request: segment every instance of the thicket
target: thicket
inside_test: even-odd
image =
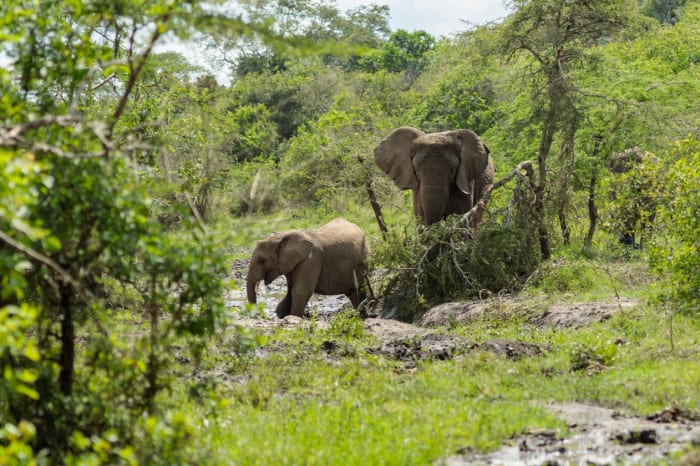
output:
[[[168,464],[205,461],[203,448],[193,446],[190,421],[161,396],[173,379],[166,366],[173,354],[190,350],[192,362],[225,313],[222,299],[228,256],[220,231],[235,231],[238,218],[272,212],[321,212],[342,215],[359,208],[369,211],[368,192],[372,192],[390,221],[386,239],[374,238],[380,244],[375,265],[392,273],[386,296],[402,295],[418,307],[428,303],[517,289],[539,264],[567,246],[593,253],[630,228],[640,235],[652,269],[666,281],[667,298],[695,316],[700,302],[698,139],[700,8],[697,2],[646,2],[639,11],[622,1],[566,2],[535,0],[513,2],[514,13],[501,23],[474,28],[454,37],[436,39],[423,32],[389,31],[388,8],[371,5],[344,12],[318,2],[239,2],[241,17],[196,2],[41,2],[9,0],[0,7],[0,153],[0,420],[0,456],[15,464],[143,463]],[[415,227],[410,202],[373,164],[372,149],[382,137],[403,124],[434,132],[463,126],[477,131],[492,151],[499,181],[523,160],[533,160],[532,181],[513,181],[493,191],[482,227],[471,231],[454,218],[432,228]],[[234,67],[228,83],[188,63],[178,53],[158,53],[157,46],[169,34],[218,48]],[[610,158],[632,150],[645,156],[623,175],[610,172]]]

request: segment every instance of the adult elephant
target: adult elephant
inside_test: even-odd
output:
[[[374,148],[375,161],[380,168],[391,177],[401,190],[412,189],[414,213],[423,223],[430,225],[437,222],[451,214],[463,214],[469,211],[480,198],[484,192],[492,186],[494,178],[494,170],[489,149],[475,132],[465,129],[444,132],[426,133],[412,127],[402,127],[393,131]]]
[[[276,307],[276,314],[280,319],[288,315],[302,316],[307,303],[313,293],[326,294],[343,294],[347,296],[355,309],[364,298],[370,252],[369,245],[363,232],[358,226],[342,218],[337,218],[316,230],[295,230],[273,234],[258,242],[254,249],[250,263],[247,280],[247,291],[248,301],[253,304],[257,302],[256,288],[258,283],[264,279],[266,286],[281,275],[286,276],[288,292]]]

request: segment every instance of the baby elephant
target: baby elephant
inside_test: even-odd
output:
[[[247,281],[247,291],[248,301],[253,304],[257,302],[256,289],[258,282],[264,279],[266,286],[282,274],[287,278],[288,292],[276,308],[277,317],[282,318],[290,314],[301,317],[308,301],[314,292],[321,294],[345,294],[356,309],[365,296],[364,285],[367,276],[370,251],[369,245],[362,230],[356,225],[342,218],[337,218],[316,230],[296,230],[273,234],[257,243],[254,249],[250,263]]]

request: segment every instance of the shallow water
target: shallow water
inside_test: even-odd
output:
[[[259,282],[257,295],[258,307],[257,312],[253,310],[248,310],[248,303],[245,288],[246,276],[241,271],[236,278],[236,282],[243,285],[239,288],[229,290],[224,297],[227,307],[235,309],[242,315],[258,314],[271,319],[276,319],[275,308],[285,295],[287,291],[287,284],[284,276],[279,277],[267,286],[263,282]],[[343,295],[320,295],[314,293],[306,307],[306,314],[317,317],[328,317],[347,307],[352,307],[349,299]]]

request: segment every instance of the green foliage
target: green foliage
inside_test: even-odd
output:
[[[644,0],[641,4],[641,9],[644,14],[654,18],[663,23],[667,23],[674,24],[678,19],[678,15],[677,10],[685,5],[686,1],[684,0]]]
[[[12,466],[31,466],[36,464],[36,460],[31,444],[36,434],[36,429],[33,424],[25,421],[20,421],[18,425],[7,423],[0,429],[0,455],[2,456],[4,464]]]
[[[232,126],[231,130],[233,135],[230,140],[225,142],[226,147],[225,152],[238,162],[245,160],[250,161],[259,158],[270,158],[276,147],[276,126],[270,119],[269,111],[262,103],[255,106],[245,105],[235,108],[231,113]]]
[[[601,184],[601,194],[607,198],[607,208],[601,215],[604,225],[624,237],[635,241],[635,232],[640,245],[647,239],[655,217],[663,179],[663,167],[659,159],[653,155],[642,152],[637,148],[632,148],[619,154],[615,154],[610,173]]]
[[[602,269],[594,262],[579,259],[575,261],[553,261],[545,263],[534,273],[528,282],[527,286],[527,290],[531,292],[536,290],[548,295],[557,295],[575,293],[581,290],[590,290],[594,288],[600,283]]]
[[[444,78],[432,89],[426,93],[425,98],[416,112],[416,116],[421,122],[420,126],[428,131],[439,131],[457,128],[464,128],[471,129],[479,134],[483,134],[496,123],[498,115],[492,100],[494,98],[492,84],[488,81],[468,82],[462,73],[456,73],[452,76]]]
[[[700,163],[700,143],[695,139],[689,138],[673,145],[664,156],[669,165],[664,169],[665,175],[661,181],[661,196],[655,220],[657,232],[652,242],[650,254],[650,268],[664,278],[669,285],[666,289],[667,295],[673,299],[676,305],[696,314],[700,300],[700,254],[698,240],[700,236],[700,220],[698,214],[700,210],[700,175],[697,169]]]
[[[349,312],[336,313],[331,319],[329,330],[330,335],[340,338],[347,339],[360,339],[365,333],[363,321],[358,312],[354,311]]]
[[[320,57],[325,65],[335,66],[339,65],[349,69],[355,68],[358,54],[368,47],[377,48],[389,33],[389,8],[385,5],[361,5],[343,12],[334,3],[323,0],[300,0],[293,3],[282,1],[254,2],[240,2],[239,7],[243,9],[248,17],[255,20],[262,19],[265,23],[274,17],[274,29],[288,40],[271,40],[268,45],[261,44],[258,37],[235,38],[223,37],[220,42],[224,42],[227,48],[235,49],[240,55],[235,67],[235,73],[239,78],[247,75],[286,72],[290,63],[298,59],[299,55],[306,56],[311,55]]]
[[[421,89],[422,97],[413,108],[414,118],[418,120],[417,126],[427,131],[440,131],[461,128],[468,128],[482,135],[504,118],[496,102],[498,95],[496,86],[499,79],[496,62],[498,51],[494,48],[494,35],[487,30],[480,29],[461,34],[452,42],[441,41],[432,53],[430,65],[416,82],[416,87]],[[489,148],[493,144],[489,138]]]
[[[11,305],[0,307],[0,369],[3,375],[0,379],[0,400],[12,405],[29,403],[39,398],[39,393],[35,385],[41,369],[41,358],[36,339],[29,331],[36,323],[39,313],[37,308],[25,302],[19,306]],[[12,419],[3,415],[5,422],[0,429],[0,457],[9,465],[33,465],[34,452],[31,446],[36,440],[37,429],[33,423],[25,419]],[[8,299],[7,288],[3,286],[3,300]]]
[[[297,203],[340,202],[345,195],[361,192],[369,174],[371,160],[366,160],[371,152],[368,141],[364,141],[359,137],[369,124],[366,108],[354,108],[347,111],[328,111],[314,124],[304,128],[291,142],[284,158],[280,163],[282,173],[281,186],[287,200]]]
[[[359,69],[374,72],[385,70],[391,73],[403,73],[409,82],[413,82],[420,73],[424,70],[428,63],[428,54],[434,46],[435,40],[432,36],[424,31],[416,31],[412,33],[400,29],[390,35],[388,41],[383,44],[381,48],[372,51],[360,57],[358,67]]]
[[[600,370],[601,367],[610,366],[614,361],[617,351],[617,345],[613,342],[608,342],[601,346],[597,345],[592,347],[585,344],[580,344],[574,345],[570,351],[571,367],[571,371],[592,370]]]
[[[37,352],[45,360],[31,378],[38,390],[16,386],[5,392],[7,408],[15,421],[28,420],[37,426],[36,447],[49,447],[57,461],[75,446],[69,440],[78,432],[99,434],[113,428],[117,439],[112,454],[118,454],[136,439],[131,428],[144,408],[154,409],[154,397],[170,383],[161,371],[167,361],[167,350],[177,335],[194,344],[198,337],[212,332],[223,310],[221,296],[224,265],[217,257],[209,240],[195,230],[189,235],[168,235],[148,219],[148,199],[133,181],[132,173],[122,157],[109,162],[99,158],[42,158],[45,169],[36,171],[28,177],[36,194],[36,205],[25,204],[25,221],[30,225],[41,224],[42,241],[33,240],[30,229],[9,229],[28,248],[35,248],[43,252],[26,257],[27,265],[23,267],[18,256],[2,274],[12,276],[12,270],[21,270],[26,283],[21,286],[21,293],[40,303],[41,312],[36,320]],[[144,318],[149,322],[150,332],[124,346],[103,328],[109,315],[102,306],[100,297],[113,301],[100,283],[108,278],[137,291]],[[31,403],[16,397],[16,393],[34,396]],[[89,370],[79,369],[79,365],[90,360]],[[51,361],[54,357],[61,361],[60,371]],[[85,339],[86,345],[76,346],[77,337]],[[47,190],[45,180],[50,176],[53,181]],[[32,372],[23,371],[25,383]],[[5,216],[3,231],[9,227]],[[161,313],[167,318],[160,325]]]
[[[268,113],[267,117],[276,125],[275,135],[282,140],[287,140],[294,136],[299,128],[323,114],[330,107],[343,77],[314,61],[309,62],[294,64],[284,73],[269,73],[251,74],[235,82],[231,90],[233,102],[232,110],[239,106],[253,106],[264,105]]]
[[[145,67],[152,46],[166,30],[186,27],[186,13],[199,14],[197,3],[140,2],[122,4],[116,12],[94,3],[44,4],[41,13],[33,2],[14,1],[2,3],[0,27],[4,54],[13,64],[1,72],[0,127],[0,246],[2,365],[4,374],[0,389],[0,416],[4,421],[2,449],[19,462],[31,461],[27,446],[47,464],[154,462],[147,452],[169,464],[186,462],[189,434],[178,419],[165,421],[167,410],[158,403],[158,395],[172,380],[165,370],[176,342],[192,350],[195,360],[203,337],[212,333],[221,320],[224,265],[207,234],[193,228],[177,234],[168,233],[149,217],[151,202],[133,165],[137,159],[152,166],[157,157],[148,155],[144,139],[155,141],[163,135],[152,131],[150,116],[164,101],[144,90],[161,84],[157,70]],[[114,330],[111,303],[120,303],[144,322],[144,331],[127,337]],[[146,411],[151,414],[159,429],[135,429]],[[173,99],[165,114],[183,112],[183,100]],[[143,44],[128,43],[127,37],[145,41],[144,54],[134,52]],[[128,299],[115,298],[114,293],[128,293]],[[176,62],[177,57],[169,56],[161,64]],[[93,40],[97,30],[102,40]]]

